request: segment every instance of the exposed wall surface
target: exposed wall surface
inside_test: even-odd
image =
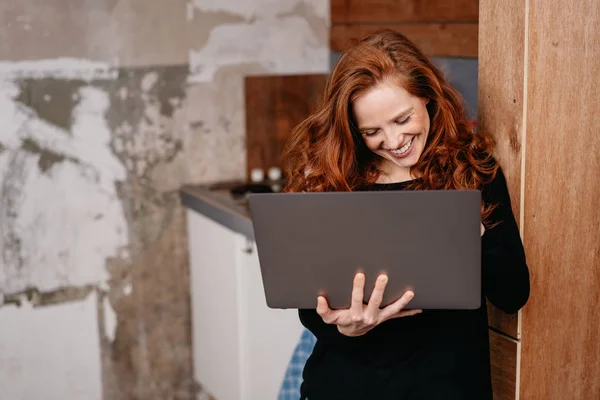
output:
[[[244,177],[245,165],[243,77],[248,74],[315,73],[328,71],[329,3],[320,0],[184,1],[117,0],[64,2],[57,0],[41,2],[11,0],[0,3],[0,146],[0,387],[15,398],[76,399],[189,399],[199,388],[192,378],[188,259],[183,215],[177,189],[183,184]]]

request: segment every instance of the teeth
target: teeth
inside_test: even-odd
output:
[[[410,139],[408,143],[405,144],[402,148],[395,150],[389,150],[394,154],[399,155],[405,153],[410,147],[414,138],[414,135],[413,138]]]

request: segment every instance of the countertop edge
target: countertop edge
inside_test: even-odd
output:
[[[232,230],[245,236],[250,240],[254,240],[254,231],[250,217],[244,213],[219,201],[215,198],[206,190],[199,189],[188,186],[185,186],[180,189],[180,195],[183,206],[187,208],[195,211]]]

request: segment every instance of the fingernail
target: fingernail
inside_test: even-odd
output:
[[[382,283],[386,283],[388,278],[387,277],[386,275],[380,275],[379,277],[379,281]]]

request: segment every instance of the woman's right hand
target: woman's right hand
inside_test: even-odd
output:
[[[384,291],[388,281],[387,275],[381,275],[377,278],[374,289],[367,305],[363,302],[364,296],[365,276],[362,272],[355,275],[353,286],[351,306],[350,309],[340,310],[331,310],[328,305],[327,300],[322,296],[318,297],[317,313],[320,315],[325,323],[337,325],[339,332],[347,336],[355,337],[363,335],[381,323],[390,319],[414,315],[423,312],[419,309],[403,310],[415,295],[412,291],[408,291],[397,301],[381,309],[380,308],[383,298]]]

